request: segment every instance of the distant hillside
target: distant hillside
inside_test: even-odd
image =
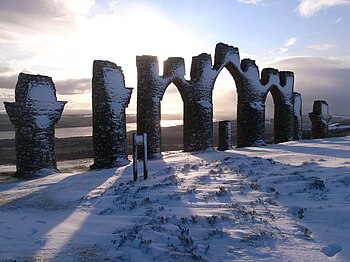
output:
[[[61,118],[56,126],[56,128],[64,128],[79,127],[83,127],[92,126],[92,115],[90,114],[63,114]],[[12,131],[15,129],[14,128],[7,114],[3,113],[0,113],[0,131]],[[175,120],[182,119],[182,116],[177,114],[162,114],[162,119],[165,120]],[[134,114],[127,114],[127,123],[135,123],[136,121],[136,115]]]

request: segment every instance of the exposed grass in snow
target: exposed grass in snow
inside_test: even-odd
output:
[[[241,148],[223,152],[180,153],[166,154],[162,159],[150,161],[150,175],[148,180],[132,181],[132,165],[115,169],[88,171],[84,169],[90,163],[85,160],[59,163],[62,173],[30,180],[11,180],[0,183],[0,261],[192,261],[350,261],[350,229],[348,221],[350,213],[350,137],[342,138],[292,142],[264,147]],[[1,166],[1,171],[8,171],[9,167]]]

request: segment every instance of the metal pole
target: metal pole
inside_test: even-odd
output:
[[[138,152],[137,152],[138,150],[137,135],[135,132],[133,135],[133,180],[136,181],[138,177],[137,170],[137,160],[138,162],[137,158]]]
[[[147,141],[147,133],[144,133],[143,136],[143,146],[144,150],[142,151],[144,151],[143,162],[144,179],[147,179],[148,177],[148,154],[147,149],[148,151],[147,144],[148,144]]]

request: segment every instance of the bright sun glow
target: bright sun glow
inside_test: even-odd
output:
[[[148,6],[144,6],[129,4],[128,8],[124,9],[120,13],[101,15],[90,18],[80,19],[78,29],[74,34],[70,35],[68,41],[66,36],[62,37],[52,36],[47,38],[47,43],[50,48],[36,57],[36,63],[43,64],[50,64],[49,60],[56,61],[56,65],[61,64],[60,68],[67,68],[67,71],[57,72],[56,68],[47,74],[54,76],[54,80],[70,78],[87,78],[91,77],[91,73],[92,61],[98,59],[109,60],[121,66],[125,76],[126,86],[134,88],[134,93],[128,109],[129,113],[136,112],[136,90],[137,76],[135,58],[133,54],[144,55],[154,55],[158,56],[160,75],[162,75],[163,61],[171,56],[191,57],[194,48],[199,45],[190,35],[169,21],[165,16]],[[84,108],[91,107],[91,96],[80,95],[78,99],[74,99],[74,105],[66,105],[69,107],[75,107]],[[178,101],[169,101],[170,108],[178,104]],[[60,96],[61,101],[64,98],[70,100],[69,97]],[[181,41],[176,39],[186,39],[186,41]],[[187,74],[190,68],[186,68]],[[185,61],[189,64],[191,61]],[[67,66],[72,69],[70,71]]]

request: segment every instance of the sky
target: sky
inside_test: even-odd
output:
[[[295,82],[294,91],[302,93],[303,105],[303,113],[312,112],[312,101],[322,99],[329,103],[330,113],[334,115],[350,115],[348,103],[350,96],[350,6],[350,0],[170,0],[0,0],[0,112],[4,111],[3,101],[13,102],[15,86],[19,72],[52,76],[56,86],[58,99],[68,101],[64,111],[69,112],[80,109],[91,109],[91,84],[93,60],[99,59],[111,61],[122,67],[125,76],[126,86],[135,88],[127,113],[136,113],[136,90],[137,84],[136,55],[158,55],[161,70],[163,61],[168,57],[175,56],[185,57],[187,78],[190,71],[191,57],[204,53],[214,55],[215,45],[222,42],[239,48],[241,59],[248,58],[255,60],[260,70],[267,67],[295,72]],[[219,76],[214,88],[214,118],[226,114],[235,115],[237,94],[234,81],[225,69]],[[175,87],[168,87],[162,103],[162,113],[182,113],[182,103]],[[272,101],[267,101],[267,108],[272,107]],[[271,110],[267,109],[267,114],[273,114]]]

